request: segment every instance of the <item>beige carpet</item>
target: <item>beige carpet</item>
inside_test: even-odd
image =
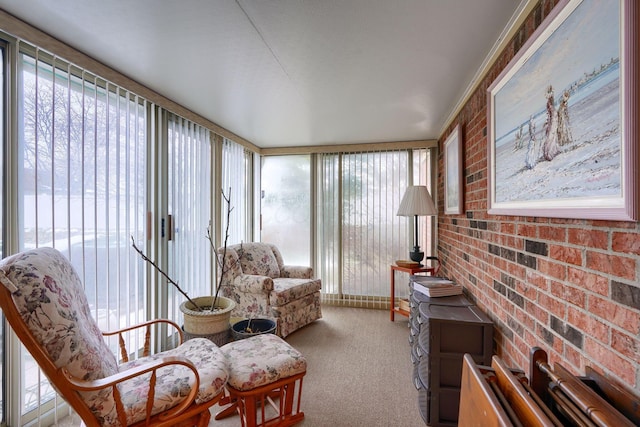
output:
[[[322,319],[288,336],[285,340],[304,354],[308,363],[308,370],[303,382],[302,408],[306,418],[298,425],[307,427],[346,426],[424,426],[417,404],[417,392],[412,382],[412,368],[408,338],[408,319],[397,314],[395,323],[390,321],[388,311],[324,306]],[[224,427],[240,426],[238,415],[219,421],[212,421],[209,426]],[[216,412],[220,407],[214,407],[212,412]]]

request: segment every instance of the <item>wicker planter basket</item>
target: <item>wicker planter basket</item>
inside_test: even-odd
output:
[[[218,296],[217,303],[215,311],[196,311],[192,303],[188,301],[183,302],[179,307],[184,316],[184,331],[189,334],[198,335],[214,335],[228,330],[230,326],[229,322],[232,310],[236,307],[235,301],[225,297]],[[211,306],[214,296],[201,297],[193,298],[193,300],[198,306],[203,308]]]

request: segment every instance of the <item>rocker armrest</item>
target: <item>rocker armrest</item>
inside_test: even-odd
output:
[[[233,284],[236,289],[241,292],[257,294],[270,293],[274,288],[273,279],[267,276],[253,275],[243,274],[236,277]]]
[[[173,321],[166,319],[154,319],[135,325],[112,331],[103,331],[102,335],[107,337],[109,336],[118,335],[120,354],[123,362],[128,362],[128,352],[123,334],[141,328],[146,328],[144,345],[142,357],[150,356],[151,351],[151,330],[152,326],[158,326],[164,324],[166,324],[174,328],[178,335],[179,339],[178,345],[183,344],[183,334],[181,328]]]
[[[110,388],[114,391],[114,395],[118,416],[121,421],[126,419],[123,406],[117,385],[121,383],[151,372],[154,377],[159,369],[166,366],[173,365],[181,365],[187,367],[193,372],[195,379],[195,383],[191,388],[189,393],[181,403],[171,408],[162,415],[161,419],[175,417],[185,410],[194,402],[199,390],[200,382],[200,377],[196,368],[190,360],[185,357],[177,356],[168,356],[163,358],[146,363],[101,379],[87,381],[75,377],[68,372],[66,368],[61,368],[57,371],[69,382],[71,388],[80,391],[95,391]],[[149,393],[147,398],[153,397],[154,393]],[[152,405],[147,405],[147,408],[151,409]]]
[[[313,268],[306,266],[302,266],[284,265],[281,269],[281,277],[292,278],[311,279],[313,276]]]

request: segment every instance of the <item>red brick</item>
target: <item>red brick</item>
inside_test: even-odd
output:
[[[541,290],[548,291],[549,289],[549,281],[545,277],[541,275],[537,272],[533,270],[527,269],[526,272],[526,280],[529,285],[532,285]]]
[[[560,261],[579,266],[582,265],[582,253],[581,249],[576,248],[557,245],[550,245],[549,250],[549,254],[550,258]]]
[[[535,326],[535,319],[532,317],[532,313],[526,313],[522,310],[516,310],[515,314],[516,318],[518,321],[520,323],[526,328],[530,330],[534,330]]]
[[[608,233],[603,231],[594,230],[582,228],[572,228],[568,230],[568,243],[580,246],[604,250],[608,248]]]
[[[620,252],[633,254],[640,255],[640,236],[636,233],[626,233],[614,232],[612,239],[612,249],[617,252]]]
[[[528,237],[537,237],[537,227],[533,225],[525,224],[519,224],[517,228],[517,233],[519,236]]]
[[[598,320],[584,311],[569,307],[568,310],[567,323],[583,332],[584,334],[592,337],[604,344],[610,344],[610,338],[611,328],[604,323]]]
[[[581,308],[586,308],[587,296],[583,290],[572,286],[564,286],[564,299],[571,304]]]
[[[574,285],[584,288],[592,292],[605,296],[609,295],[609,280],[602,276],[591,273],[572,267],[568,267],[567,272],[567,280]]]
[[[634,360],[640,360],[640,344],[637,338],[626,334],[614,329],[612,330],[611,345],[613,349],[614,349],[623,355]]]
[[[540,273],[548,275],[560,280],[565,280],[566,276],[566,266],[559,263],[546,260],[542,258],[538,258],[538,270]]]
[[[566,310],[566,306],[565,302],[540,292],[538,302],[541,306],[549,311],[553,315],[560,319],[564,319]]]
[[[640,332],[640,316],[633,310],[594,295],[589,295],[587,304],[589,312],[619,327],[633,335],[638,335]]]
[[[586,267],[595,270],[622,278],[631,280],[635,280],[636,262],[631,258],[591,251],[588,250],[586,260]]]
[[[515,234],[515,231],[516,227],[514,223],[510,222],[506,223],[500,223],[500,231],[505,234]]]
[[[539,305],[530,302],[526,302],[525,309],[530,313],[541,323],[545,325],[549,323],[549,311],[545,309]]]
[[[546,240],[558,242],[565,242],[567,233],[565,229],[560,227],[552,226],[540,226],[538,229],[538,237],[543,240]]]
[[[634,367],[630,362],[596,341],[587,337],[586,336],[584,344],[584,349],[587,356],[601,365],[628,384],[635,384],[635,377],[636,371]]]
[[[567,345],[564,349],[564,358],[568,361],[570,365],[574,366],[578,372],[584,372],[584,365],[582,356],[580,352],[573,346]]]

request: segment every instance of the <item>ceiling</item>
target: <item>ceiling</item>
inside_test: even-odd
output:
[[[463,97],[494,47],[528,0],[137,0],[0,0],[0,8],[109,66],[261,148],[437,139],[456,106]]]

